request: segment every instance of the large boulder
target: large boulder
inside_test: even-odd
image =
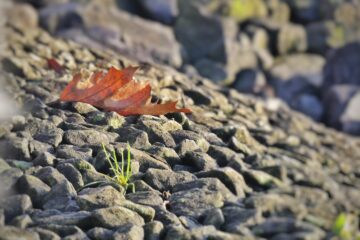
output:
[[[57,4],[50,5],[39,10],[40,25],[51,33],[55,34],[60,31],[71,28],[82,27],[83,23],[82,19],[79,12],[81,6],[77,3],[71,2],[73,3]]]
[[[85,25],[88,28],[99,26],[107,28],[110,25],[119,31],[121,42],[123,42],[125,46],[122,50],[130,56],[138,58],[142,61],[159,62],[169,64],[178,68],[182,63],[181,52],[180,46],[176,41],[172,29],[163,25],[153,22],[146,21],[139,17],[130,14],[117,8],[115,0],[107,0],[105,1],[90,1],[81,12],[81,15]]]
[[[172,24],[175,20],[178,15],[178,5],[177,0],[140,0],[139,2],[144,11],[147,13],[150,18],[163,23],[166,24]]]
[[[197,62],[198,69],[202,69],[198,66],[203,66],[204,62],[200,63],[197,61],[204,59],[212,60],[205,63],[208,67],[210,62],[214,61],[213,68],[218,63],[224,67],[224,72],[228,74],[227,78],[233,78],[238,69],[240,62],[238,59],[240,55],[240,47],[237,41],[238,29],[237,23],[234,19],[226,18],[219,15],[215,15],[209,10],[209,6],[200,3],[200,1],[179,1],[179,7],[180,15],[178,18],[174,27],[176,37],[186,50],[187,62],[192,63]]]
[[[307,23],[317,21],[321,18],[320,13],[320,7],[321,1],[315,0],[304,1],[302,0],[286,0],[285,2],[289,5],[293,18],[298,22],[302,22]]]
[[[323,82],[322,71],[325,61],[322,57],[318,55],[300,54],[293,54],[278,60],[270,70],[270,74],[276,91],[277,95],[286,101],[289,102],[298,94],[311,91],[321,86],[322,82]]]
[[[326,89],[336,84],[347,84],[360,85],[360,70],[358,66],[360,65],[360,42],[356,42],[347,45],[343,47],[336,50],[328,57],[326,65],[324,69],[324,79],[323,88]]]
[[[305,52],[308,46],[306,33],[305,29],[302,25],[298,24],[288,23],[283,23],[270,19],[258,19],[251,22],[256,26],[263,28],[268,32],[269,36],[269,48],[274,54],[283,55],[291,53],[301,52]]]
[[[27,4],[16,4],[10,8],[6,13],[6,16],[8,23],[13,25],[18,28],[34,28],[38,26],[38,15],[36,11],[31,5]]]
[[[340,47],[346,43],[347,39],[345,31],[344,26],[340,24],[330,20],[325,20],[327,21],[322,21],[308,24],[306,27],[306,32],[308,44],[308,51],[321,54],[326,54],[329,49]]]
[[[42,26],[50,32],[59,34],[63,37],[85,44],[97,47],[108,46],[131,57],[147,62],[163,63],[171,65],[175,67],[180,67],[182,63],[181,46],[177,43],[171,28],[155,22],[147,21],[137,16],[131,14],[119,8],[115,0],[98,1],[93,0],[85,4],[71,3],[55,5],[51,5],[40,10],[40,22]]]
[[[342,126],[342,130],[348,133],[353,134],[359,135],[360,133],[360,113],[359,109],[360,103],[360,91],[358,91],[350,100],[347,105],[340,119]]]
[[[360,87],[352,85],[346,84],[339,84],[329,88],[329,89],[326,93],[323,98],[323,102],[325,109],[324,122],[330,126],[341,129],[341,117],[345,110],[349,102],[354,96],[358,92],[360,92]]]

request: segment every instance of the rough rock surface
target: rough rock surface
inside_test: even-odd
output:
[[[315,120],[337,129],[358,136],[360,121],[355,117],[346,115],[344,108],[357,100],[349,97],[339,104],[327,104],[330,87],[345,84],[359,85],[359,71],[360,13],[360,0],[194,0],[190,1],[168,0],[16,0],[14,6],[6,10],[6,15],[13,26],[20,29],[29,29],[39,25],[54,35],[77,42],[85,46],[112,50],[131,59],[141,62],[167,65],[185,73],[190,77],[204,77],[216,82],[266,99],[276,97],[280,98],[292,108],[305,114]],[[96,56],[87,51],[76,51],[73,59],[67,55],[61,55],[61,62],[70,69],[76,70],[76,61],[87,62],[95,61]],[[47,136],[39,135],[40,141],[53,145],[61,140],[62,134],[58,128]],[[132,132],[137,136],[129,140],[134,144],[147,144],[144,135]],[[96,112],[92,107],[74,105],[80,114],[85,111]],[[29,74],[29,79],[37,79],[41,76],[31,73],[31,65],[25,69]],[[43,56],[51,57],[51,53],[43,49]],[[39,94],[47,94],[39,89],[31,89]]]
[[[331,239],[334,235],[331,229],[339,213],[346,213],[349,231],[354,236],[358,231],[360,208],[360,140],[329,129],[290,109],[282,104],[271,103],[243,95],[236,91],[216,86],[206,79],[195,77],[191,79],[173,70],[155,66],[141,69],[135,76],[140,80],[150,80],[157,98],[164,99],[183,99],[183,103],[194,111],[189,115],[176,113],[163,116],[136,116],[122,117],[115,114],[110,115],[94,108],[56,101],[61,90],[72,77],[72,70],[83,68],[95,70],[101,61],[104,68],[112,65],[119,68],[137,63],[107,51],[86,48],[51,36],[42,30],[34,29],[30,32],[8,26],[6,33],[10,45],[2,62],[5,68],[3,85],[24,109],[22,122],[17,116],[1,124],[1,146],[15,151],[10,152],[1,150],[0,171],[0,235],[28,239],[141,239],[146,236],[152,239],[197,239]],[[127,192],[117,186],[85,185],[97,181],[106,181],[111,174],[102,154],[101,142],[109,149],[113,148],[118,152],[126,148],[127,135],[131,144],[130,150],[133,160],[135,193]],[[58,59],[64,67],[64,72],[61,76],[47,67],[46,60],[52,57]],[[83,54],[91,58],[82,58]]]

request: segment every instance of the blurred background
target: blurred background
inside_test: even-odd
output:
[[[19,28],[35,28],[39,26],[55,36],[72,40],[84,45],[97,48],[109,48],[133,59],[152,64],[158,64],[170,66],[192,77],[203,76],[219,84],[236,89],[243,93],[256,95],[266,100],[281,99],[291,107],[326,125],[351,134],[360,135],[360,0],[18,0],[12,2],[6,13],[8,23]],[[72,64],[66,61],[66,56],[58,56],[58,60],[66,65]]]

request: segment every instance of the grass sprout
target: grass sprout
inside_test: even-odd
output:
[[[103,150],[105,154],[105,156],[110,166],[110,170],[113,172],[114,176],[112,179],[118,184],[122,186],[126,189],[130,187],[132,188],[132,192],[135,192],[135,188],[134,184],[130,183],[129,182],[132,175],[131,162],[131,158],[130,147],[128,143],[127,145],[127,149],[126,170],[125,167],[124,151],[125,150],[121,149],[121,161],[120,166],[114,149],[110,154],[106,149],[104,144],[102,144]]]
[[[127,152],[126,167],[125,164],[124,150],[121,148],[121,163],[118,159],[114,149],[110,154],[106,149],[105,144],[102,144],[103,151],[108,162],[110,166],[110,169],[114,176],[107,180],[95,181],[87,184],[78,189],[79,192],[84,189],[90,187],[94,187],[108,185],[112,185],[121,192],[121,189],[125,189],[124,195],[129,188],[134,194],[135,190],[135,185],[132,183],[130,183],[132,175],[130,146],[131,145],[127,144]]]

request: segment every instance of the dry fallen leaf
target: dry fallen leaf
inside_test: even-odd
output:
[[[159,104],[150,103],[151,97],[151,88],[149,82],[139,83],[132,79],[138,67],[128,67],[122,70],[118,70],[113,67],[107,72],[96,72],[85,78],[80,72],[74,76],[72,81],[66,86],[60,96],[60,101],[84,102],[108,111],[114,111],[124,116],[145,114],[154,115],[161,115],[172,112],[178,112],[191,113],[191,110],[186,108],[176,109],[176,101]]]
[[[56,73],[61,74],[63,73],[63,69],[61,65],[56,61],[58,60],[56,60],[52,58],[53,59],[49,59],[47,60],[48,68],[54,70]]]

